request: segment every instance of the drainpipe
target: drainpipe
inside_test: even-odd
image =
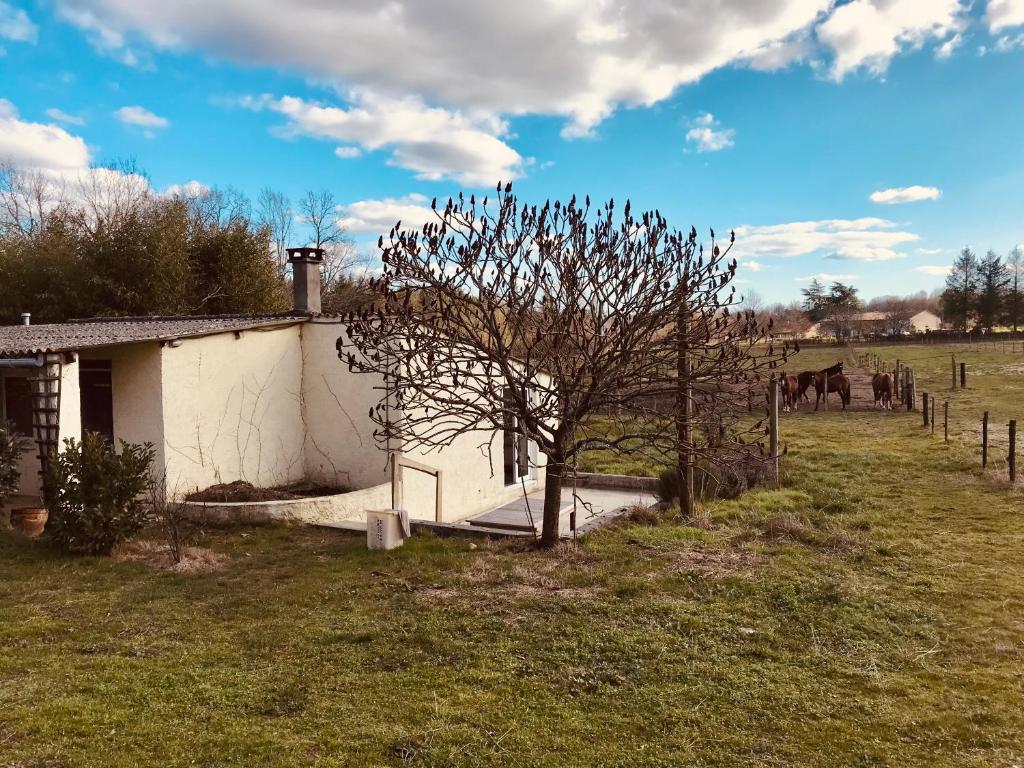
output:
[[[29,358],[18,358],[0,359],[0,368],[42,368],[45,364],[45,359],[41,356]]]

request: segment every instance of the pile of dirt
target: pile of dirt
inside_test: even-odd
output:
[[[231,483],[213,485],[205,489],[191,493],[186,497],[186,501],[221,503],[248,503],[274,501],[293,500],[333,495],[348,492],[349,489],[304,482],[270,488],[258,488],[245,481],[236,481]]]

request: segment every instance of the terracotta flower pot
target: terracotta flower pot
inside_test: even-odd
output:
[[[11,509],[10,522],[13,528],[26,537],[35,538],[43,533],[48,517],[47,509],[40,507],[23,507]]]

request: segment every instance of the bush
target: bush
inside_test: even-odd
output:
[[[65,449],[49,462],[46,487],[46,504],[49,514],[46,532],[49,538],[66,551],[89,554],[109,554],[114,546],[138,532],[146,522],[147,514],[142,495],[146,491],[155,449],[149,444],[137,445],[122,441],[120,455],[102,435],[87,432],[80,443],[72,439],[65,440]]]
[[[750,450],[729,464],[722,466],[714,466],[708,461],[702,458],[697,461],[694,467],[694,493],[697,500],[730,499],[735,498],[754,487],[765,484],[770,481],[771,465],[762,455]],[[680,496],[678,476],[675,467],[662,470],[658,478],[655,494],[659,500],[668,503],[678,502]]]
[[[16,493],[19,487],[20,473],[19,467],[21,455],[27,442],[17,431],[13,423],[0,423],[0,506]]]

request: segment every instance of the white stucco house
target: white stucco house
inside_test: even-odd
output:
[[[912,333],[924,333],[928,331],[936,331],[942,329],[942,322],[940,317],[933,313],[927,310],[923,310],[910,317],[910,328]]]
[[[0,326],[0,415],[34,437],[42,452],[90,429],[114,440],[153,444],[169,493],[180,496],[215,484],[243,480],[263,488],[305,481],[352,490],[321,511],[328,516],[365,520],[365,511],[393,506],[391,475],[394,459],[441,470],[439,489],[432,474],[404,470],[402,502],[414,518],[454,522],[522,495],[542,488],[543,458],[516,434],[492,434],[493,455],[503,462],[496,467],[480,448],[480,433],[459,438],[444,450],[427,455],[392,444],[390,452],[375,443],[369,411],[380,399],[383,383],[370,375],[353,373],[338,358],[336,343],[344,333],[341,318],[320,315],[320,261],[314,249],[291,249],[295,291],[295,310],[286,314],[239,316],[109,318],[55,324]],[[21,493],[38,495],[40,458],[35,448],[24,455]]]

